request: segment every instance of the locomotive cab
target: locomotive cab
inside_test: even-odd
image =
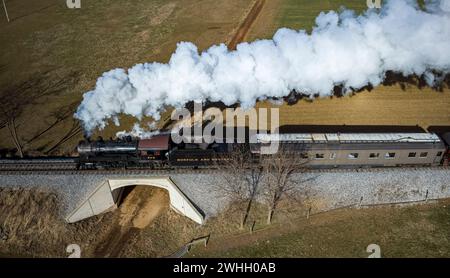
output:
[[[151,138],[145,139],[140,140],[138,144],[138,150],[140,162],[141,166],[145,167],[148,166],[151,168],[157,168],[162,166],[166,164],[168,159],[168,154],[170,147],[170,134],[162,134],[160,135],[155,135]]]

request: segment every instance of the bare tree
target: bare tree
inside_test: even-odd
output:
[[[293,174],[304,168],[303,166],[309,161],[297,151],[293,152],[284,146],[280,146],[278,152],[274,154],[264,156],[263,161],[264,168],[266,172],[265,178],[265,182],[263,187],[262,194],[268,209],[267,214],[267,224],[271,224],[273,216],[280,202],[287,193],[294,191],[297,185],[301,181],[293,179]]]
[[[264,173],[262,165],[259,159],[255,159],[247,146],[243,144],[236,144],[232,152],[226,156],[222,156],[217,165],[223,170],[222,173],[225,183],[217,185],[221,193],[235,205],[240,212],[240,220],[239,225],[240,229],[243,229],[249,216],[250,211],[259,193]]]

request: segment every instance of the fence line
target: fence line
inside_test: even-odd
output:
[[[202,237],[195,239],[194,239],[180,248],[180,249],[168,256],[164,257],[165,258],[180,258],[187,254],[190,250],[192,246],[202,244],[206,247],[208,242],[209,242],[210,235]]]

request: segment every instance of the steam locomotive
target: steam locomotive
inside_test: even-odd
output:
[[[430,132],[414,133],[398,133],[387,132],[383,133],[283,133],[278,135],[262,134],[255,135],[244,143],[238,143],[233,140],[230,144],[225,141],[221,143],[174,143],[170,133],[161,133],[147,139],[126,138],[106,141],[102,139],[90,142],[80,142],[77,148],[78,153],[77,164],[80,169],[135,168],[161,169],[179,167],[206,167],[214,165],[217,160],[229,154],[240,144],[246,148],[255,156],[265,155],[260,151],[265,146],[275,143],[307,160],[307,166],[318,168],[349,167],[386,167],[412,165],[448,165],[449,157],[450,133],[446,133],[440,136]]]

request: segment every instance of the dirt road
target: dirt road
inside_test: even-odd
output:
[[[261,11],[265,3],[265,0],[257,0],[254,4],[250,11],[246,16],[232,38],[228,44],[228,49],[232,50],[236,49],[237,44],[238,44],[244,41],[246,36],[248,33],[252,25],[257,18]]]
[[[110,231],[105,238],[97,247],[95,251],[95,257],[119,257],[123,249],[127,246],[132,245],[135,241],[141,230],[150,225],[153,220],[167,209],[169,202],[167,193],[161,189],[152,188],[147,186],[137,186],[126,196],[123,202],[120,206],[120,215]]]

